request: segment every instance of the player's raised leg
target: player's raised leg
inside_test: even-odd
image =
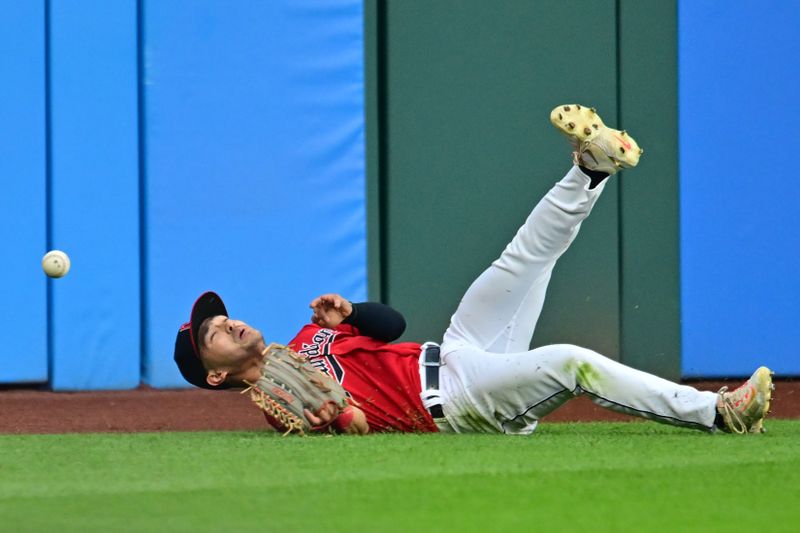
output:
[[[575,166],[545,196],[534,208],[528,218],[498,259],[474,282],[465,294],[444,337],[444,353],[459,345],[470,345],[487,351],[504,353],[527,350],[544,301],[545,294],[555,263],[577,236],[582,222],[590,213],[605,185],[604,178],[622,168],[636,166],[641,152],[635,141],[626,133],[606,127],[593,109],[572,104],[557,107],[551,114],[553,125],[568,137],[574,148],[573,159]]]

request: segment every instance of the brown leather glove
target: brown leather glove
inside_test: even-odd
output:
[[[264,361],[261,370],[263,376],[254,383],[246,382],[251,386],[242,392],[249,392],[251,400],[264,412],[269,423],[285,434],[294,433],[303,435],[310,431],[318,431],[326,428],[332,424],[336,427],[342,425],[335,422],[343,412],[342,422],[351,417],[351,404],[343,387],[335,380],[315,368],[302,356],[285,346],[273,343],[266,347],[263,353]]]

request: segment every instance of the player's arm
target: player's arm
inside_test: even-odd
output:
[[[369,426],[367,422],[366,417],[362,410],[356,406],[351,404],[344,409],[340,414],[331,409],[323,409],[315,414],[306,411],[305,416],[313,425],[326,427],[329,425],[339,433],[362,435],[369,433]]]
[[[313,311],[312,322],[322,327],[334,328],[343,323],[355,327],[363,335],[387,342],[392,341],[400,337],[405,330],[406,324],[403,315],[388,305],[375,302],[352,303],[337,294],[327,294],[314,299],[310,305]]]
[[[402,314],[388,305],[374,302],[353,303],[353,311],[343,322],[357,328],[361,334],[380,340],[388,342],[395,340],[401,336],[405,330],[407,324]]]

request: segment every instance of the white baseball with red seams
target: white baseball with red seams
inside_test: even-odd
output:
[[[59,278],[64,276],[69,272],[71,264],[69,257],[66,253],[60,250],[52,250],[45,254],[42,260],[42,268],[46,275],[52,278]]]

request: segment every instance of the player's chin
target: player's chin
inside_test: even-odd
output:
[[[246,340],[248,345],[256,346],[260,345],[264,342],[264,338],[261,332],[255,329],[251,329],[248,333],[249,333]]]

